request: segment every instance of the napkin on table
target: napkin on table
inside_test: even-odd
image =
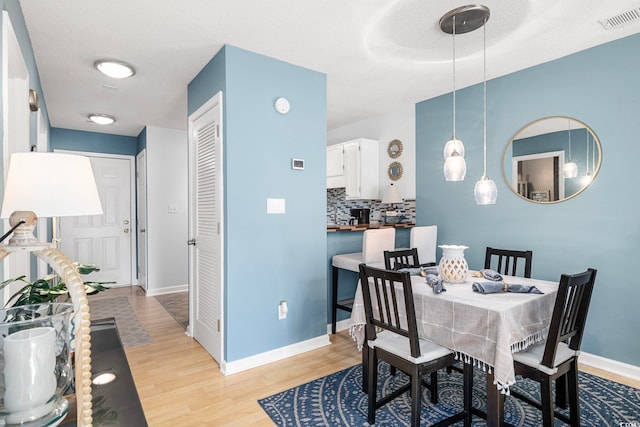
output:
[[[530,285],[514,284],[506,284],[506,287],[504,282],[473,282],[472,287],[473,291],[486,294],[491,293],[511,292],[512,293],[525,293],[544,294],[534,286]]]
[[[436,275],[432,274],[427,274],[426,279],[427,284],[432,287],[434,293],[438,294],[445,291],[447,290],[443,287],[443,280]]]
[[[480,270],[480,272],[485,279],[498,282],[498,281],[502,281],[503,279],[502,275],[497,272],[497,271],[490,269],[484,269]]]
[[[408,273],[412,276],[421,274],[421,269],[419,268],[410,268],[406,267],[408,268],[401,268],[395,271],[402,272],[410,272]]]

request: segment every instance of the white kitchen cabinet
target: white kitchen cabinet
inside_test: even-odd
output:
[[[379,186],[378,182],[379,160],[378,141],[369,139],[360,138],[355,140],[344,142],[344,167],[346,195],[346,199],[350,200],[357,199],[379,199]]]
[[[344,146],[343,144],[335,144],[326,147],[327,159],[327,166],[326,164],[327,172],[327,188],[341,188],[346,187],[344,164],[344,158],[343,154]]]

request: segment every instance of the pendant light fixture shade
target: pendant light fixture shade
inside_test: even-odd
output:
[[[465,177],[466,173],[466,162],[464,158],[456,151],[454,151],[451,156],[446,159],[444,165],[444,173],[446,181],[463,181]]]
[[[564,178],[576,178],[578,174],[578,168],[576,163],[572,161],[571,152],[571,121],[569,118],[568,125],[568,139],[569,145],[568,152],[569,150],[568,156],[568,160],[563,166],[563,172]]]
[[[477,181],[474,188],[474,195],[477,205],[486,205],[495,204],[497,199],[498,192],[497,187],[494,181],[490,179],[486,176],[482,176],[480,180]]]
[[[476,183],[474,187],[474,197],[478,205],[491,205],[496,203],[498,193],[496,185],[494,181],[488,178],[486,171],[487,152],[486,123],[487,116],[486,111],[486,23],[489,16],[489,12],[487,8],[487,12],[484,18],[483,31],[483,115],[483,175]]]
[[[460,156],[464,157],[465,151],[463,143],[459,140],[454,137],[447,142],[444,147],[444,161],[455,152],[453,151],[457,151]]]
[[[576,162],[570,161],[566,163],[565,163],[563,167],[563,173],[565,178],[576,178],[578,174],[578,170]]]
[[[452,93],[453,103],[453,130],[451,139],[445,144],[443,152],[445,162],[444,169],[445,181],[463,181],[466,174],[466,163],[464,159],[464,146],[461,140],[456,137],[456,102],[455,79],[455,46],[456,24],[456,15],[451,15],[451,33],[453,36],[453,74],[453,89]],[[442,28],[444,16],[440,22]],[[455,158],[449,159],[455,156]]]

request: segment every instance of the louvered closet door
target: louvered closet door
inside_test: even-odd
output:
[[[222,111],[221,106],[222,94],[220,92],[189,117],[190,135],[189,147],[190,169],[190,237],[195,240],[195,245],[191,246],[190,255],[191,321],[193,336],[211,355],[219,364],[222,360],[222,276],[222,150],[221,125]]]

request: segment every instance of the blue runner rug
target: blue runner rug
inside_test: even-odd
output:
[[[367,426],[367,397],[362,391],[362,373],[361,364],[257,401],[278,426],[349,426]],[[609,426],[640,425],[640,390],[581,372],[579,376],[581,421],[583,426]],[[421,425],[429,425],[460,411],[462,407],[462,375],[454,371],[450,374],[439,370],[439,402],[436,406],[430,403],[428,390],[423,389]],[[409,392],[376,411],[376,425],[385,427],[408,426],[410,418]],[[505,402],[505,421],[516,426],[537,427],[541,425],[541,411],[512,397],[506,397]],[[383,388],[385,394],[407,382],[408,378],[400,372],[394,376],[389,375],[388,365],[381,363],[379,369],[379,393]],[[475,369],[474,374],[473,407],[485,410],[486,383],[483,371]],[[533,381],[520,379],[513,389],[539,400],[539,385]],[[474,416],[473,426],[486,426],[484,420]],[[556,426],[566,425],[556,419]]]

